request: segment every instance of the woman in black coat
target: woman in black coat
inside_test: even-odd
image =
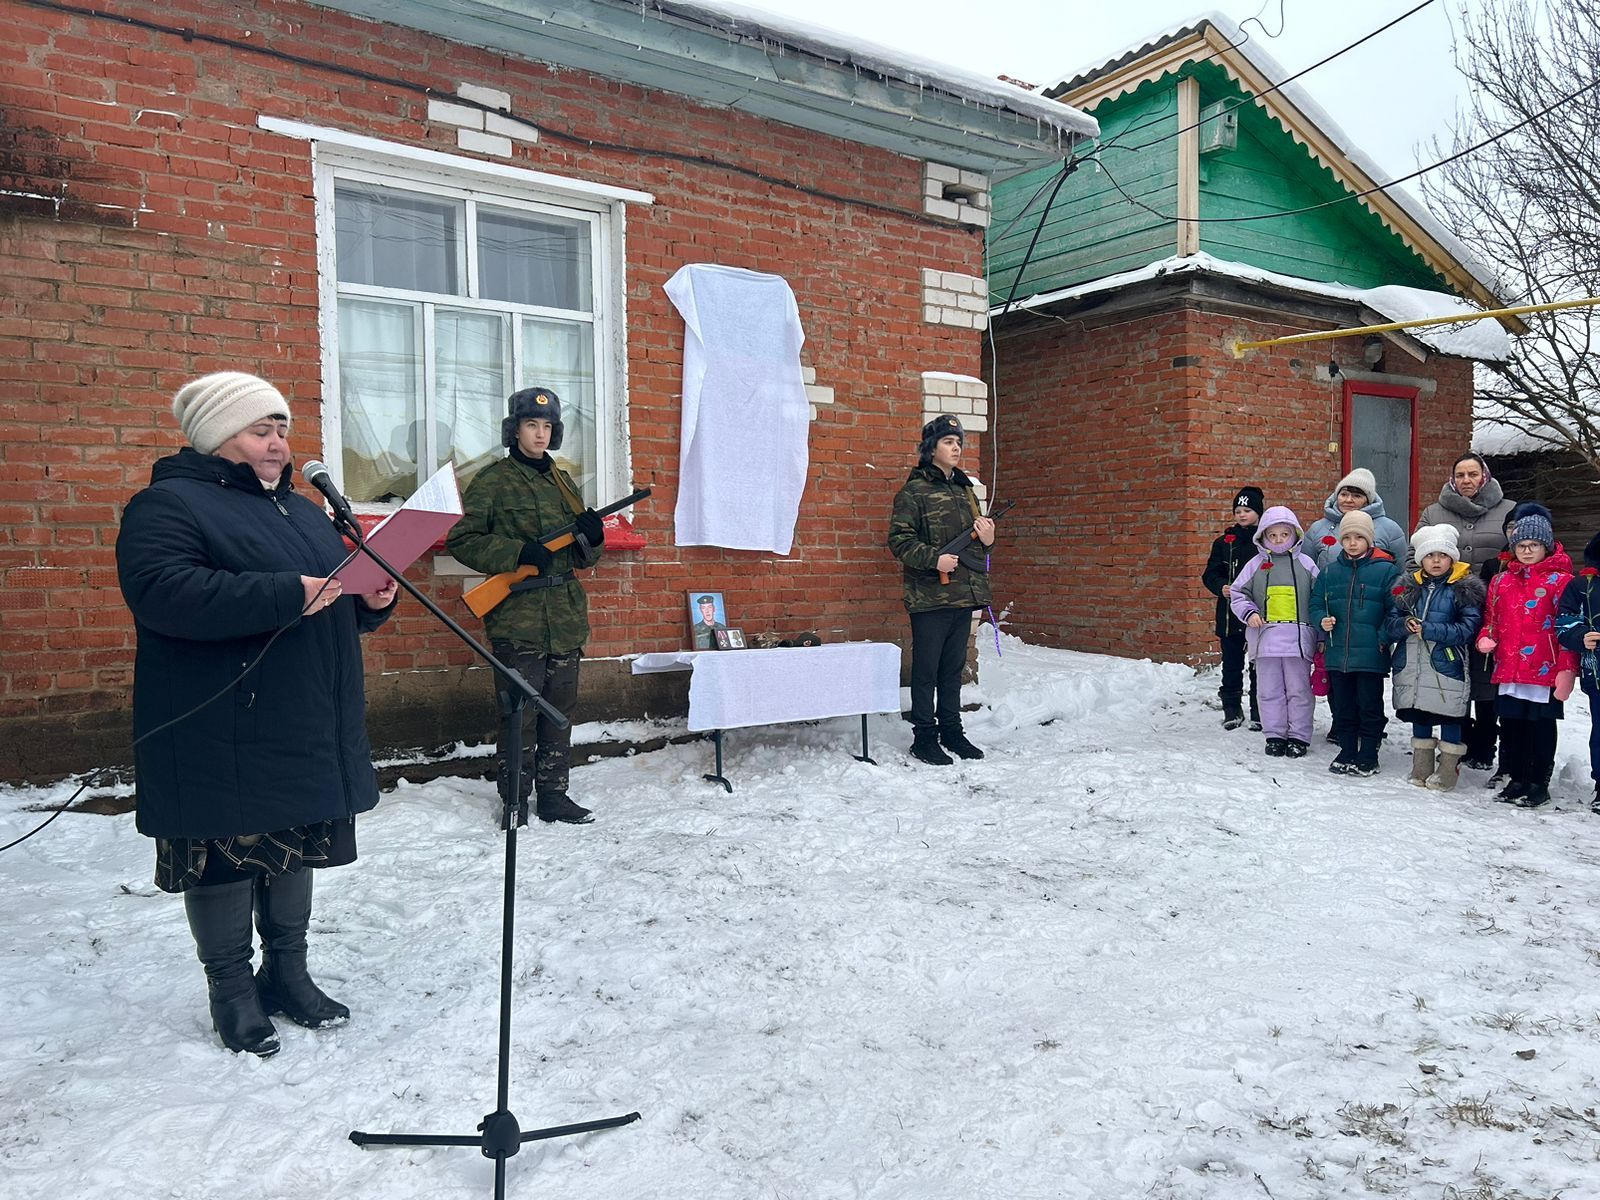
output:
[[[378,796],[365,727],[364,677],[358,636],[381,625],[392,611],[396,587],[348,598],[331,574],[346,557],[346,546],[319,505],[294,492],[288,443],[289,405],[275,387],[255,376],[226,371],[193,381],[178,392],[172,408],[191,446],[154,464],[151,484],[128,502],[117,542],[119,581],[137,633],[134,710],[137,828],[157,841],[157,886],[181,894],[206,976],[213,1024],[227,1048],[267,1056],[279,1049],[273,1012],[314,1029],[349,1017],[348,1008],[324,995],[306,972],[306,936],[311,908],[311,868],[342,865],[355,859],[354,816],[375,806]],[[263,945],[261,970],[252,976],[252,911]]]

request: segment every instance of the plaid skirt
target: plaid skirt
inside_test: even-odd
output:
[[[222,839],[156,839],[155,885],[165,892],[178,893],[194,887],[229,883],[255,876],[274,876],[307,867],[319,868],[347,865],[357,859],[353,817],[333,821],[319,822],[267,834],[240,835]]]

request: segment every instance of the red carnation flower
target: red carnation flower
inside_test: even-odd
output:
[[[1511,556],[1510,550],[1499,552],[1498,558],[1500,562],[1506,563],[1511,562]]]
[[[1405,593],[1405,587],[1402,585],[1397,585],[1392,588],[1392,594],[1396,596],[1403,596]]]
[[[1330,535],[1326,535],[1321,539],[1321,543],[1325,546],[1331,546],[1336,543],[1336,539]]]
[[[1592,566],[1584,566],[1579,573],[1581,576],[1590,577],[1600,575],[1600,570]]]
[[[1224,543],[1230,545],[1236,541],[1236,535],[1232,534],[1224,534],[1223,539]]]

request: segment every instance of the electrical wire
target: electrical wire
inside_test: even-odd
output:
[[[339,570],[350,563],[361,551],[358,546],[338,564],[296,617],[275,631],[257,655],[238,674],[215,693],[189,710],[140,735],[129,748],[136,747],[145,740],[191,717],[229,693],[259,664],[278,637],[298,623],[312,608]],[[112,768],[101,768],[91,773],[72,795],[51,813],[49,817],[29,832],[0,847],[0,853],[10,850],[40,832],[70,807],[75,800],[88,788],[98,783]]]
[[[1600,77],[1559,98],[1539,111],[1485,139],[1468,146],[1453,154],[1406,175],[1363,190],[1349,192],[1332,200],[1294,209],[1226,217],[1185,217],[1164,213],[1127,192],[1101,161],[1096,164],[1116,189],[1129,202],[1163,220],[1194,224],[1240,223],[1280,218],[1313,212],[1382,192],[1429,173],[1498,142],[1588,91],[1600,86]]]

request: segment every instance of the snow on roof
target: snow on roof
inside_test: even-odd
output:
[[[1514,415],[1500,402],[1480,395],[1474,403],[1474,431],[1471,448],[1484,455],[1508,455],[1566,449],[1567,444],[1558,440],[1554,432],[1540,432],[1530,428],[1534,423]]]
[[[1034,309],[1178,273],[1205,273],[1272,285],[1307,294],[1360,303],[1393,322],[1455,315],[1481,311],[1478,307],[1454,295],[1398,285],[1388,285],[1367,289],[1285,275],[1246,264],[1217,259],[1203,252],[1188,256],[1167,258],[1147,266],[1067,288],[1035,295],[1016,303],[1013,308]],[[1505,329],[1493,318],[1478,321],[1407,330],[1408,335],[1441,354],[1483,361],[1502,362],[1510,358],[1511,340]],[[991,307],[991,317],[997,317],[1004,306]]]
[[[1000,79],[923,58],[825,27],[748,5],[717,0],[647,0],[651,7],[664,14],[733,33],[766,37],[815,56],[855,66],[915,86],[946,92],[963,100],[1016,113],[1073,136],[1099,136],[1099,122],[1080,110]]]
[[[1137,59],[1164,44],[1201,31],[1208,23],[1241,55],[1275,86],[1279,94],[1336,146],[1338,150],[1376,184],[1388,184],[1393,175],[1379,167],[1298,82],[1283,83],[1291,74],[1226,15],[1206,11],[1180,25],[1167,27],[1133,43],[1130,48],[1119,55],[1080,67],[1042,90],[1048,92],[1075,89],[1101,73]],[[1401,185],[1385,187],[1384,192],[1490,293],[1499,295],[1502,287],[1497,272],[1436,219],[1428,209]]]

